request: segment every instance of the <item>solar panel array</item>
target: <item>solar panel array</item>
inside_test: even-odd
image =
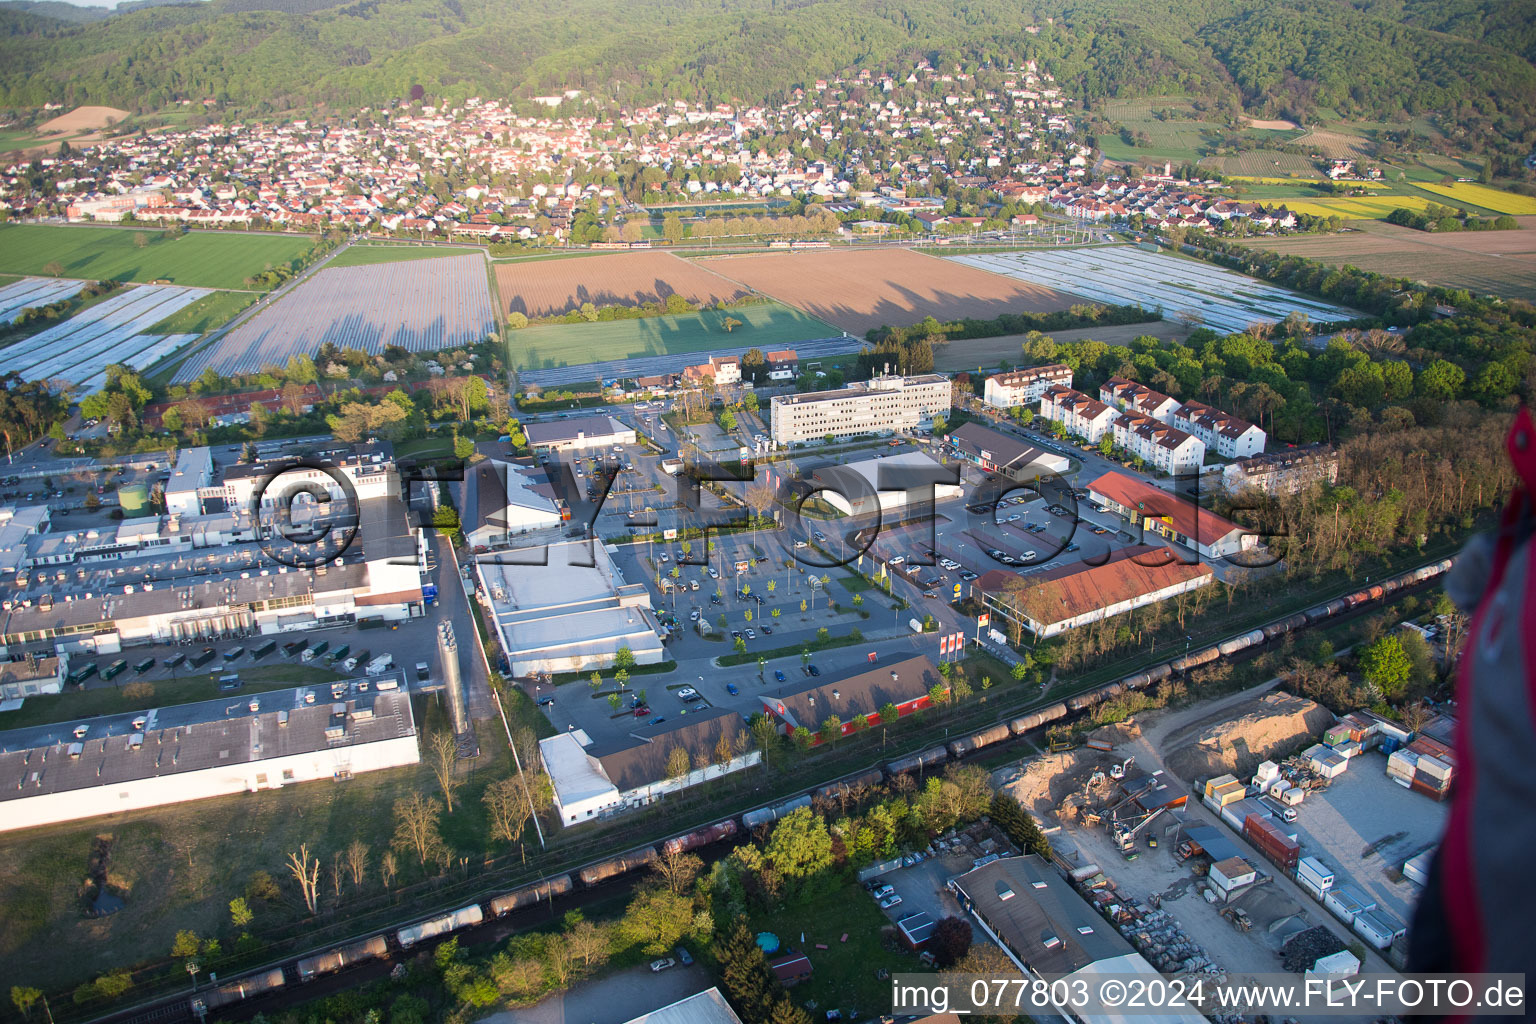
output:
[[[1202,325],[1226,334],[1240,332],[1256,322],[1277,323],[1293,312],[1305,313],[1311,320],[1329,322],[1357,319],[1360,313],[1195,260],[1149,252],[1133,246],[1111,246],[952,257],[957,262],[1051,287],[1106,303],[1142,306],[1150,310],[1161,309],[1165,319],[1173,319],[1186,312],[1199,317]]]
[[[292,354],[314,355],[325,342],[376,354],[392,344],[417,352],[438,351],[481,342],[495,327],[485,261],[479,253],[379,265],[325,269],[185,363],[174,379],[179,383],[194,380],[210,367],[222,375],[253,373],[272,365],[283,366]]]
[[[84,281],[37,278],[25,278],[0,289],[0,322],[14,322],[26,308],[45,306],[77,294],[84,286]]]
[[[166,354],[190,338],[185,335],[168,336],[144,334],[145,330],[211,293],[206,289],[165,286],[136,286],[115,295],[50,328],[0,352],[0,373],[16,372],[25,380],[59,379],[76,385],[103,379],[106,366],[121,362],[142,369],[161,357],[152,353]],[[179,344],[167,346],[167,338],[180,338]]]

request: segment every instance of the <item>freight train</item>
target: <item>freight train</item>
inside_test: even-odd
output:
[[[1331,619],[1393,593],[1444,574],[1452,564],[1447,558],[1271,623],[1008,720],[844,778],[777,805],[756,809],[665,840],[587,865],[575,873],[553,876],[449,913],[307,956],[281,968],[271,968],[221,983],[196,997],[205,1010],[245,1000],[367,961],[387,959],[418,944],[570,892],[578,885],[592,887],[655,863],[663,857],[697,849],[749,833],[819,799],[832,801],[846,794],[855,794],[902,774],[925,771],[1063,719],[1127,691],[1144,689],[1222,658],[1229,657]]]

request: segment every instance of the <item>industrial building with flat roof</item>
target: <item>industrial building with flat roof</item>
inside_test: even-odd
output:
[[[410,698],[397,676],[281,690],[0,733],[0,832],[219,796],[264,790],[319,779],[342,779],[359,773],[418,763],[420,758]],[[397,687],[380,692],[380,683]]]
[[[811,487],[818,488],[817,497],[845,515],[866,515],[878,512],[901,512],[932,513],[933,503],[958,497],[963,493],[957,468],[943,466],[924,452],[905,452],[898,454],[816,469],[811,476]]]
[[[951,406],[951,381],[937,373],[909,377],[882,376],[834,390],[775,396],[770,401],[771,440],[781,445],[851,437],[931,428],[934,417],[946,414]]]
[[[554,790],[554,800],[563,825],[569,826],[653,802],[665,795],[761,762],[761,751],[751,746],[741,714],[729,709],[713,708],[696,712],[679,721],[639,726],[617,739],[594,743],[583,730],[572,730],[540,740],[540,752]],[[674,750],[680,749],[687,755],[690,769],[679,776],[669,769]]]
[[[986,472],[997,473],[1017,481],[1025,481],[1049,475],[1064,475],[1069,471],[1071,463],[1067,457],[1047,452],[1006,433],[975,422],[968,422],[950,431],[947,440],[955,454],[978,466]]]
[[[643,583],[626,583],[607,549],[599,540],[557,542],[537,549],[513,550],[479,559],[476,564],[480,579],[480,600],[485,605],[514,677],[612,668],[619,648],[628,646],[638,664],[654,664],[665,660],[660,628],[652,611],[650,592]]]
[[[1088,979],[1098,975],[1141,975],[1152,981],[1163,976],[1046,861],[1033,854],[996,860],[950,880],[948,886],[963,907],[1027,978],[1042,976]],[[1055,1007],[1060,1016],[1086,1024],[1118,1024],[1122,1021],[1161,1024],[1205,1024],[1205,1017],[1190,1012],[1141,1013],[1131,1016],[1113,1012],[1092,1013]]]
[[[601,415],[588,415],[544,422],[527,423],[524,429],[530,448],[535,450],[576,451],[637,443],[636,431],[613,417]]]

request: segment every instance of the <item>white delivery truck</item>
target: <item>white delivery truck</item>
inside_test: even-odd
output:
[[[384,653],[369,662],[366,668],[366,674],[369,676],[376,676],[382,674],[392,666],[393,662],[392,654]]]

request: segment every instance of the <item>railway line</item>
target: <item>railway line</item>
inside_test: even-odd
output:
[[[423,918],[313,950],[155,1004],[99,1018],[91,1024],[172,1024],[252,1001],[295,994],[317,980],[345,972],[359,972],[357,980],[380,974],[421,944],[458,933],[490,936],[495,923],[536,910],[541,905],[589,895],[615,883],[626,882],[665,855],[743,841],[753,832],[817,800],[834,800],[854,795],[897,776],[962,762],[1043,726],[1066,719],[1129,690],[1144,689],[1171,677],[1181,677],[1220,658],[1241,657],[1294,633],[1355,614],[1376,601],[1437,578],[1450,569],[1452,560],[1444,558],[1115,680],[955,738],[850,774],[782,801],[763,806],[648,844]],[[319,996],[327,986],[317,986],[313,994]]]

